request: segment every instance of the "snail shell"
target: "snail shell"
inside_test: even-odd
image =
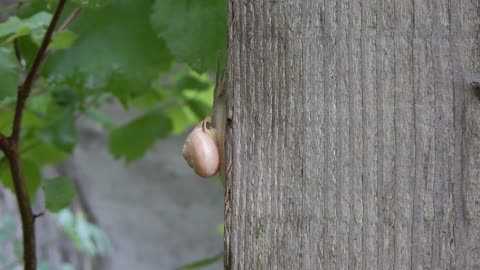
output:
[[[218,172],[220,165],[220,160],[219,151],[216,142],[215,135],[215,131],[212,127],[210,117],[208,117],[198,124],[188,136],[182,150],[183,157],[194,170],[196,174],[202,177],[210,177],[214,175]]]

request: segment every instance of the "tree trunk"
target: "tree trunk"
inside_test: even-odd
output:
[[[225,267],[232,269],[480,269],[480,102],[473,84],[456,71],[472,74],[480,73],[480,44],[479,40],[480,6],[478,0],[303,0],[260,1],[229,0],[229,51],[228,76],[231,124],[227,149],[232,165],[229,171],[226,194]]]

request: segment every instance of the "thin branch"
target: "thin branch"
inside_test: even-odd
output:
[[[59,0],[58,4],[51,22],[48,28],[43,40],[25,79],[24,83],[19,87],[17,97],[17,101],[11,139],[18,142],[21,129],[21,125],[23,114],[23,109],[25,105],[26,100],[30,93],[34,82],[44,58],[44,54],[45,54],[47,50],[57,23],[60,17],[61,12],[65,6],[66,0]]]
[[[18,151],[18,146],[15,141],[8,140],[7,146],[4,152],[9,162],[13,185],[15,190],[18,207],[20,214],[22,223],[23,239],[24,265],[24,270],[35,270],[37,262],[36,259],[36,246],[34,224],[34,219],[28,194],[21,164],[20,155]]]
[[[4,153],[6,151],[8,143],[8,138],[4,135],[1,133],[0,134],[0,151],[1,149]],[[1,159],[0,161],[1,163]]]
[[[13,42],[15,54],[16,58],[18,62],[22,67],[22,71],[23,69],[23,59],[21,54],[20,51],[18,43],[18,39],[16,37]]]
[[[24,270],[36,270],[37,265],[36,252],[36,245],[34,221],[35,217],[32,211],[30,200],[27,189],[22,167],[19,148],[22,119],[26,101],[31,92],[32,87],[42,63],[45,58],[44,56],[47,50],[61,13],[67,0],[59,0],[57,7],[39,49],[22,85],[18,87],[16,106],[11,136],[7,138],[4,136],[0,136],[0,146],[6,157],[9,163],[18,206],[22,223],[23,239]]]
[[[83,10],[83,8],[81,7],[77,7],[68,17],[59,28],[59,31],[62,31],[69,27],[70,25],[75,19]]]
[[[83,8],[81,7],[77,7],[65,20],[59,28],[58,31],[62,31],[69,27],[70,25],[83,10]],[[46,51],[43,56],[41,60],[42,63],[48,56],[50,52]]]
[[[46,213],[43,211],[40,212],[35,214],[33,214],[34,221],[35,220],[40,217],[44,215]]]

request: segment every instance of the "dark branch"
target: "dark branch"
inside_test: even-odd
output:
[[[34,82],[44,58],[44,54],[46,53],[54,31],[66,2],[66,0],[60,0],[58,4],[52,19],[43,40],[25,79],[24,83],[19,87],[17,95],[17,102],[15,112],[11,139],[18,142],[20,134],[21,129],[21,125],[23,114],[23,109],[25,105],[26,100],[30,93]]]
[[[33,84],[37,76],[47,50],[61,13],[67,0],[59,0],[57,7],[38,51],[30,68],[29,69],[24,81],[18,88],[12,132],[11,137],[0,136],[0,147],[9,162],[13,185],[15,190],[18,206],[22,223],[23,239],[24,270],[36,270],[37,263],[36,254],[36,245],[34,221],[36,217],[32,212],[30,200],[26,186],[26,182],[23,173],[19,149],[21,128],[23,113],[27,99],[31,92]],[[17,58],[20,56],[17,51]]]
[[[19,39],[14,39],[13,43],[14,47],[15,55],[18,62],[22,67],[22,71],[23,69],[23,62],[22,58],[23,59],[19,49],[18,40]]]
[[[70,25],[83,10],[83,8],[81,7],[77,7],[65,20],[59,28],[58,31],[62,31],[69,27]],[[48,57],[49,53],[47,50],[43,55],[42,59],[40,61],[42,62]]]
[[[43,211],[36,214],[33,214],[33,216],[34,220],[44,215],[46,213]]]
[[[62,24],[59,28],[59,31],[62,31],[69,27],[69,26],[75,19],[83,10],[83,8],[81,7],[77,7],[68,17]]]

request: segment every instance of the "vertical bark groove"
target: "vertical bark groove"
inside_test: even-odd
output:
[[[474,0],[452,0],[429,1],[416,0],[264,1],[231,0],[229,4],[231,20],[229,35],[229,90],[233,123],[230,135],[233,166],[227,187],[226,216],[226,269],[474,269],[480,265],[480,160],[480,101],[474,96],[471,84],[450,69],[473,73],[478,72],[480,55],[476,26],[479,22],[479,3]]]

